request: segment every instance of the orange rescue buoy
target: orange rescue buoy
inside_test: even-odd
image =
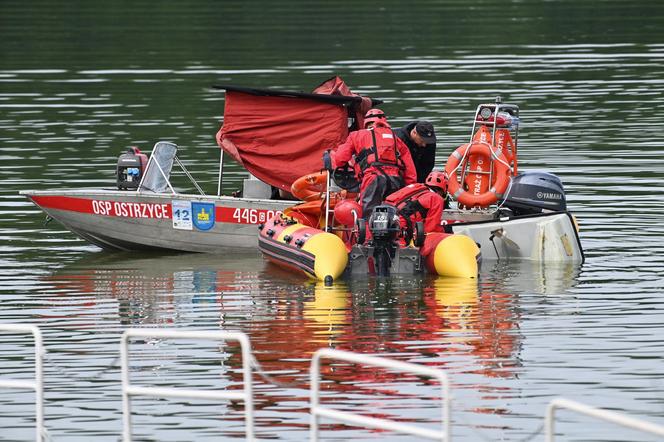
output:
[[[450,178],[448,190],[449,194],[457,200],[460,205],[467,207],[488,207],[502,197],[510,181],[510,166],[501,149],[484,142],[476,142],[469,144],[464,144],[458,147],[449,157],[446,164],[445,170]],[[462,173],[456,173],[460,168]]]
[[[302,176],[295,181],[291,186],[291,193],[296,197],[304,201],[313,201],[321,198],[323,193],[326,191],[328,172],[326,171],[321,171]]]

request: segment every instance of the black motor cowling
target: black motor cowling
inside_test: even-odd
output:
[[[119,156],[116,168],[116,173],[117,187],[122,190],[127,189],[137,189],[145,171],[148,160],[147,155],[143,154],[137,147],[130,147],[127,151]]]
[[[501,204],[505,207],[511,209],[515,215],[522,215],[539,213],[549,211],[566,211],[566,198],[562,182],[556,175],[547,172],[539,171],[530,171],[521,173],[514,177],[505,197]]]
[[[380,205],[375,207],[368,221],[369,227],[372,234],[372,239],[374,267],[377,276],[389,276],[392,259],[394,258],[396,250],[396,239],[401,230],[399,217],[396,208],[390,205]]]
[[[394,240],[400,231],[400,226],[399,219],[396,208],[390,205],[379,205],[374,208],[369,220],[369,228],[373,234],[374,241],[385,241],[390,242]]]

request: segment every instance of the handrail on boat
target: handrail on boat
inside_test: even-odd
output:
[[[564,409],[632,429],[664,437],[664,426],[655,424],[619,413],[586,405],[578,402],[563,398],[555,398],[549,402],[546,413],[545,420],[546,442],[554,442],[555,434],[555,422],[556,410],[560,409]]]
[[[41,332],[37,326],[14,324],[0,324],[0,331],[15,333],[21,333],[32,334],[34,339],[35,355],[35,381],[29,381],[10,379],[0,379],[0,387],[15,389],[22,389],[33,390],[35,393],[35,405],[36,409],[35,422],[35,427],[36,433],[35,440],[39,442],[43,441],[45,433],[44,420],[43,365],[44,347]]]
[[[324,348],[317,351],[312,358],[310,373],[311,390],[310,395],[310,441],[318,442],[319,424],[320,416],[351,424],[357,426],[394,431],[438,441],[449,441],[451,436],[450,402],[449,381],[446,373],[441,370],[415,364],[392,360],[382,357]],[[327,407],[321,407],[319,393],[321,358],[339,360],[364,365],[377,367],[425,376],[436,380],[440,383],[441,409],[441,430],[433,430],[380,418],[375,418],[359,414],[351,413]]]
[[[128,442],[132,441],[131,396],[147,396],[163,398],[167,397],[176,398],[188,398],[210,400],[222,399],[243,400],[245,409],[245,428],[246,440],[254,441],[253,398],[253,383],[251,367],[251,346],[247,335],[241,332],[219,331],[189,331],[162,329],[128,329],[123,334],[121,340],[121,366],[123,409],[123,441]],[[130,338],[139,338],[188,339],[218,341],[236,341],[240,343],[242,358],[243,386],[242,392],[214,391],[187,389],[144,387],[135,386],[131,384],[129,374],[129,344]]]

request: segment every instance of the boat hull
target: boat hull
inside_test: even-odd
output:
[[[453,233],[469,236],[480,246],[483,260],[493,260],[506,259],[548,262],[560,262],[583,263],[585,258],[578,234],[575,221],[571,213],[567,212],[555,212],[507,218],[492,218],[452,224],[450,226]]]
[[[226,247],[257,249],[257,226],[279,212],[292,205],[293,201],[282,201],[259,199],[173,194],[161,194],[101,189],[103,190],[27,191],[20,192],[48,215],[78,236],[105,249],[116,250],[163,250],[214,253],[222,253]]]

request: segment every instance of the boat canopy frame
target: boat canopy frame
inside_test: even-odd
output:
[[[147,164],[146,169],[136,190],[136,192],[140,193],[145,191],[157,193],[163,193],[166,187],[170,190],[172,194],[179,194],[175,190],[170,181],[170,174],[173,164],[177,164],[197,190],[203,196],[207,196],[200,186],[184,165],[177,155],[177,144],[166,141],[158,141],[154,146]],[[146,181],[154,185],[146,185]],[[151,172],[156,169],[158,172]],[[161,178],[164,181],[160,182]]]

